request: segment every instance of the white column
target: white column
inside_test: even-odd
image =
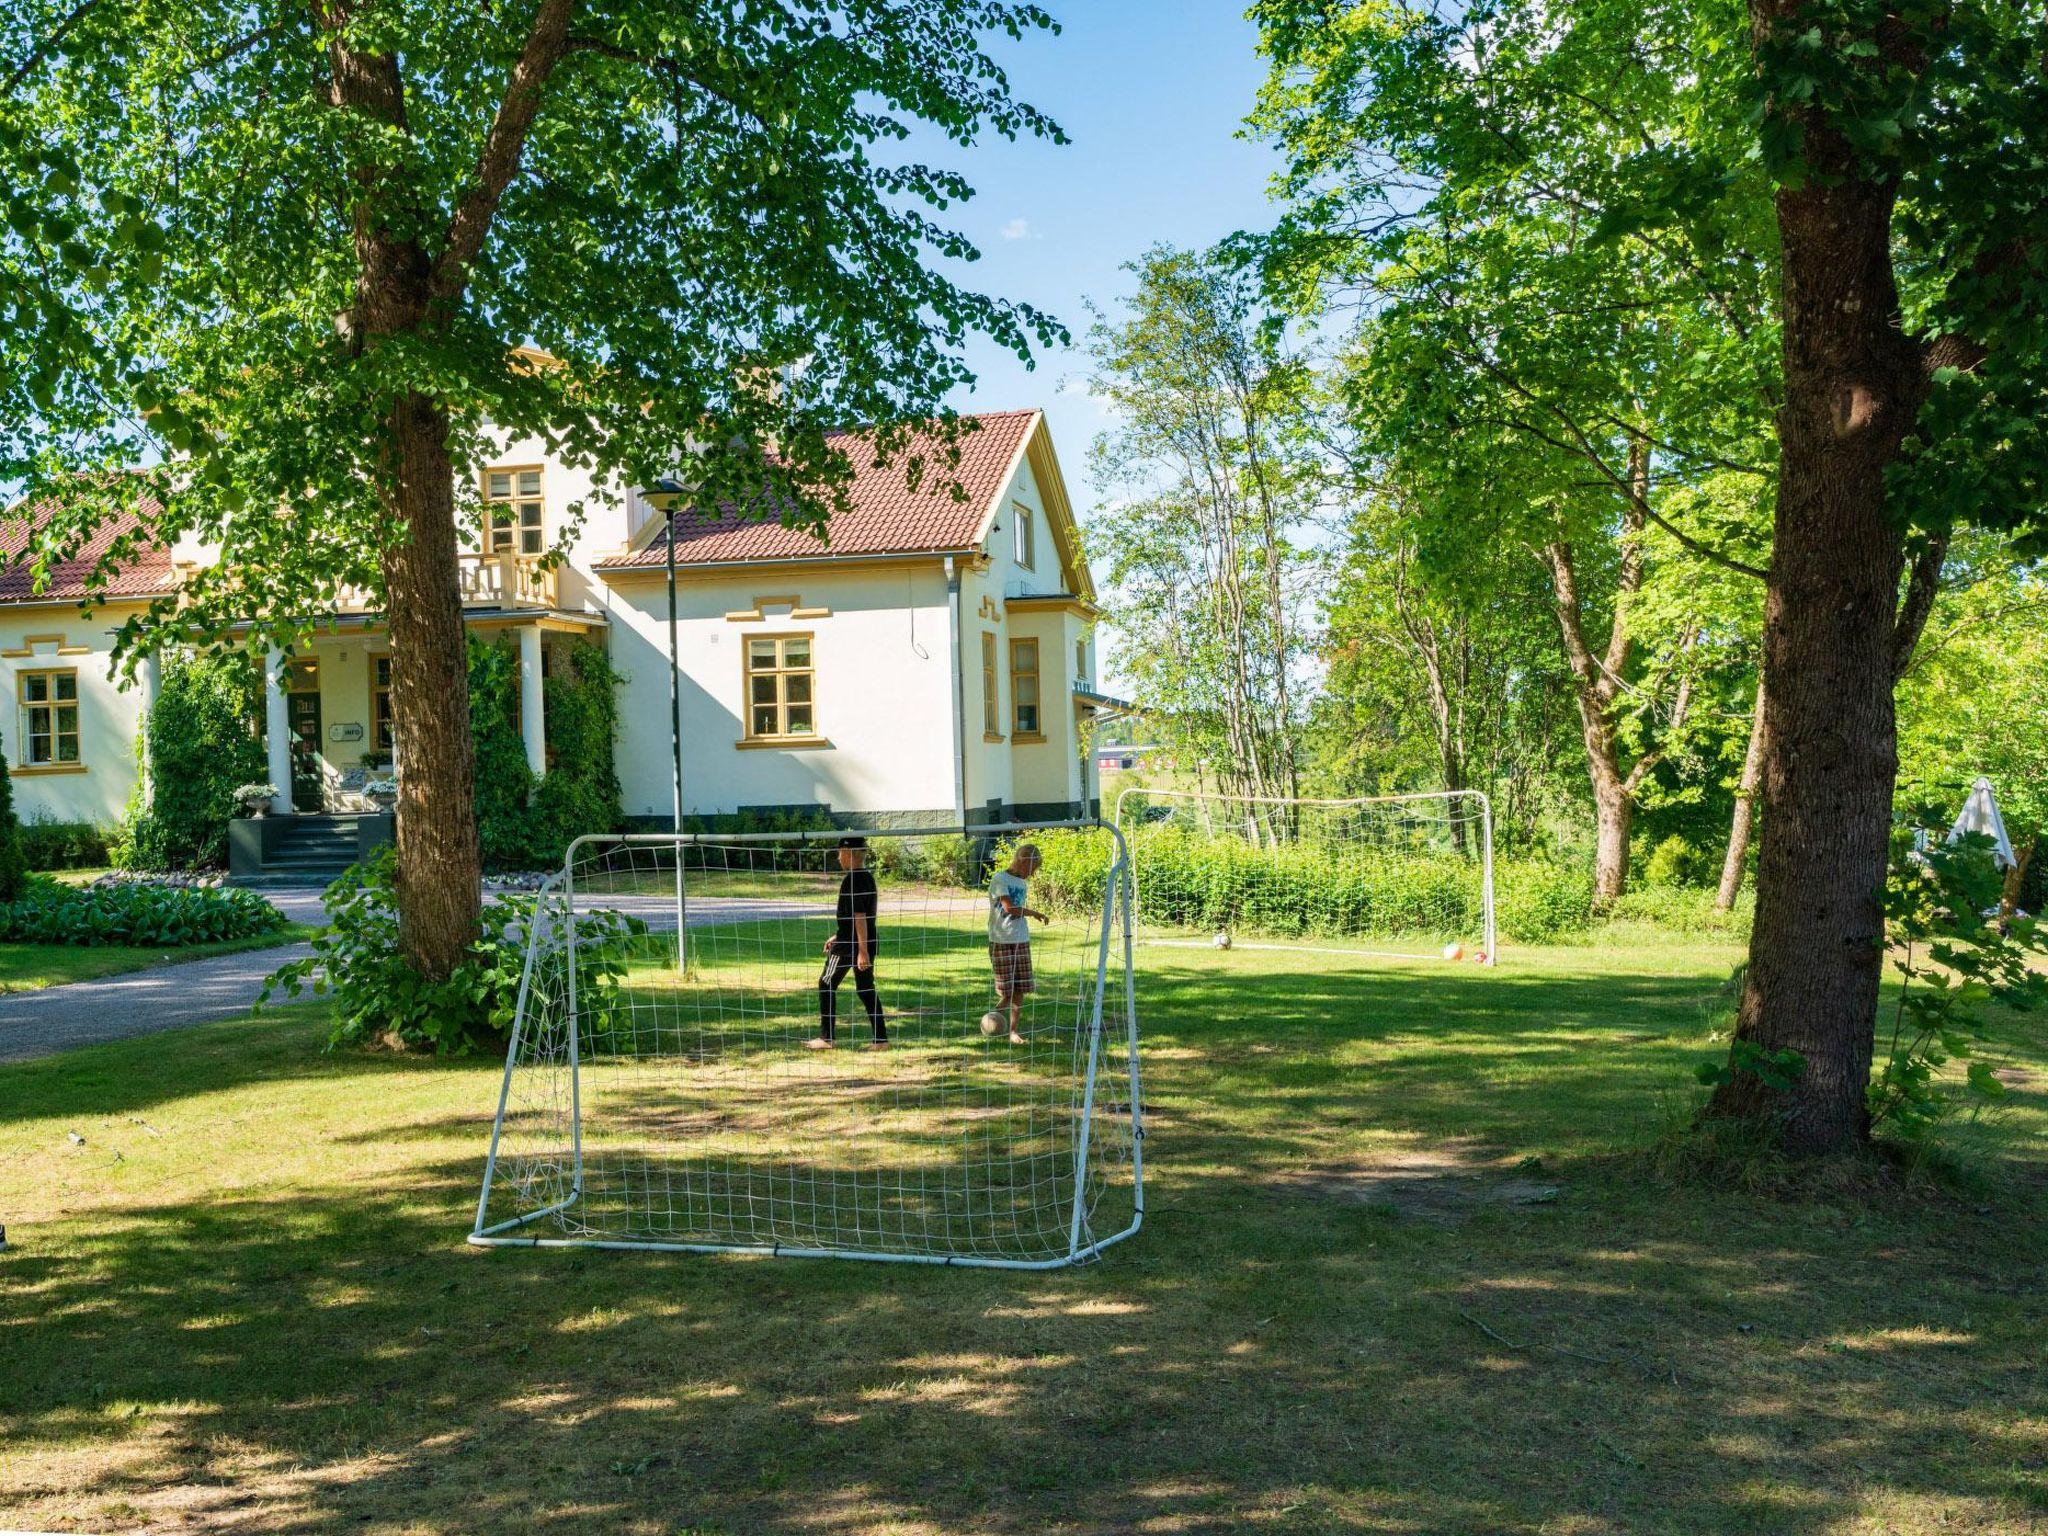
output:
[[[528,765],[537,780],[546,772],[542,635],[538,624],[533,624],[519,630],[521,707],[522,734]]]
[[[154,707],[160,693],[162,672],[160,654],[152,651],[143,658],[138,669],[140,689],[140,721],[145,742]],[[150,765],[150,755],[145,744],[139,767],[143,805],[148,806],[153,790]]]
[[[274,646],[267,653],[265,667],[265,720],[269,781],[279,789],[272,801],[272,812],[282,815],[293,815],[292,789],[291,740],[287,701],[288,663],[282,651]]]

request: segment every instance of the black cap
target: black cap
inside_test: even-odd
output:
[[[841,838],[837,846],[841,849],[866,849],[868,845],[867,839],[863,836],[857,835],[849,835]]]

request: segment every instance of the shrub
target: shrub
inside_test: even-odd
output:
[[[508,645],[487,643],[471,635],[468,650],[469,711],[473,748],[475,809],[482,861],[486,870],[529,868],[540,855],[531,804],[535,781],[527,760],[519,723],[519,664],[517,652]]]
[[[532,923],[540,898],[504,894],[484,904],[481,939],[470,948],[468,959],[443,981],[428,981],[404,959],[395,898],[395,852],[387,847],[334,882],[324,896],[331,926],[312,940],[314,955],[279,968],[266,982],[258,1007],[279,995],[333,994],[336,1006],[328,1047],[388,1041],[407,1049],[452,1055],[501,1040],[513,1021]],[[616,1012],[629,940],[647,931],[643,922],[611,910],[577,914],[577,992],[580,1024],[596,1036]],[[532,978],[537,994],[550,987],[544,968]],[[561,966],[558,950],[545,963]]]
[[[21,850],[28,869],[38,871],[99,868],[112,863],[110,847],[114,834],[92,822],[66,822],[50,820],[32,820],[21,825],[19,832]]]
[[[145,805],[139,793],[126,835],[113,850],[117,864],[145,871],[219,867],[226,862],[228,822],[236,815],[235,789],[266,777],[266,750],[255,725],[260,715],[260,671],[249,656],[236,654],[167,658],[156,703],[145,720],[142,749],[146,755],[150,790]]]
[[[1645,864],[1643,879],[1645,885],[1652,888],[1669,889],[1699,886],[1713,874],[1706,856],[1683,837],[1675,834],[1665,838],[1656,845]]]
[[[11,781],[4,754],[0,754],[0,901],[13,901],[21,896],[26,878],[26,863],[17,820],[13,807]]]
[[[974,888],[976,868],[975,848],[972,839],[959,833],[928,836],[880,836],[870,840],[870,866],[881,882],[920,883],[953,888]]]
[[[37,878],[14,902],[0,904],[0,940],[63,945],[173,947],[251,938],[280,930],[287,923],[282,913],[250,890],[163,886],[140,882],[80,887]]]
[[[1608,925],[1646,924],[1671,934],[1708,937],[1740,937],[1748,933],[1754,910],[1754,894],[1745,891],[1729,913],[1715,909],[1715,890],[1648,886],[1629,892],[1608,905],[1604,913]]]
[[[1594,918],[1593,882],[1589,871],[1539,859],[1499,866],[1496,877],[1496,916],[1503,938],[1531,944],[1551,943],[1584,932]]]

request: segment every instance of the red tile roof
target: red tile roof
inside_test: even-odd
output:
[[[918,490],[908,489],[903,453],[885,467],[876,464],[871,432],[835,433],[832,444],[851,459],[850,509],[830,516],[824,537],[770,518],[748,517],[729,505],[713,512],[690,509],[676,513],[677,563],[695,565],[838,556],[938,552],[970,549],[1040,413],[1033,409],[962,417],[978,425],[959,438],[960,463],[951,473],[929,460]],[[598,561],[599,569],[626,569],[664,566],[668,534],[664,528],[645,548]],[[951,494],[956,478],[965,498]]]
[[[0,604],[34,601],[77,601],[88,596],[88,577],[116,542],[131,538],[162,510],[153,499],[143,498],[138,509],[120,513],[105,520],[73,558],[50,565],[47,584],[37,590],[36,571],[28,550],[33,533],[46,525],[57,507],[48,499],[0,510]],[[170,550],[146,536],[95,596],[99,599],[152,596],[172,590],[175,584]]]

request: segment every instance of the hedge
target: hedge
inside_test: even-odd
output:
[[[92,822],[32,820],[19,825],[19,844],[28,869],[32,871],[50,871],[100,868],[112,864],[111,843],[116,834]]]
[[[17,901],[0,903],[0,941],[92,947],[111,946],[173,947],[243,939],[276,931],[286,925],[284,914],[250,890],[166,886],[137,882],[80,888],[37,878]]]
[[[1210,932],[1222,928],[1281,937],[1445,937],[1475,934],[1480,926],[1481,883],[1477,863],[1452,854],[1304,844],[1267,849],[1170,825],[1137,827],[1130,835],[1136,867],[1138,918],[1141,924]],[[1588,874],[1544,861],[1517,861],[1496,867],[1496,918],[1502,938],[1528,943],[1551,942],[1586,929],[1595,916]],[[1084,829],[1054,829],[1034,836],[1044,862],[1033,884],[1034,903],[1069,915],[1099,907],[1113,845],[1109,837]]]

